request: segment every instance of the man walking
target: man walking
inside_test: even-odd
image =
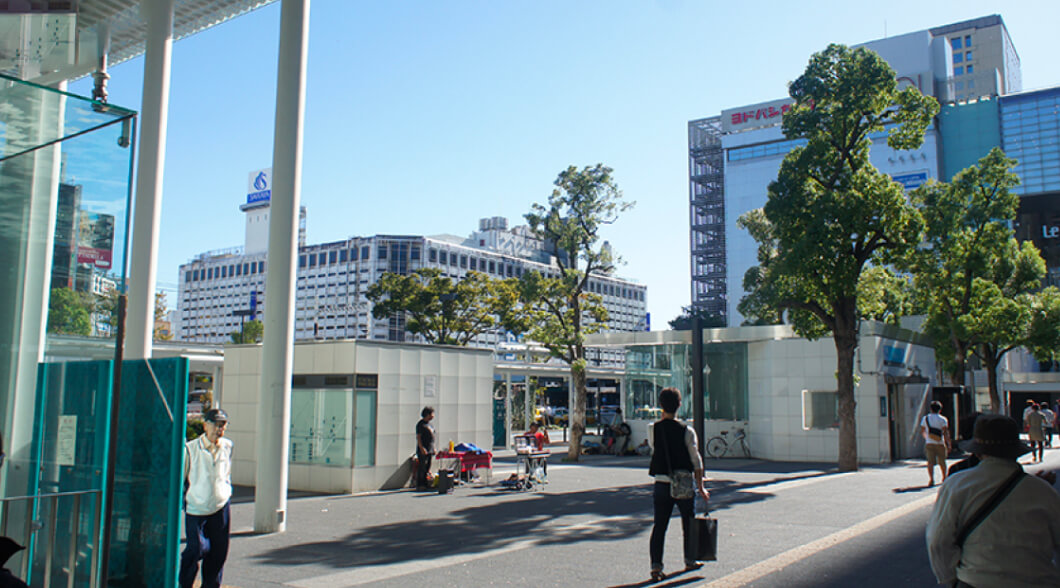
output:
[[[943,405],[938,401],[933,401],[930,406],[931,412],[923,417],[921,421],[922,434],[925,440],[925,454],[929,476],[929,487],[934,486],[934,465],[938,465],[941,471],[942,481],[945,481],[947,473],[946,459],[949,452],[949,438],[948,420],[940,414]]]
[[[988,414],[977,419],[972,440],[961,444],[962,449],[974,453],[981,461],[978,466],[955,473],[941,488],[926,530],[928,553],[934,574],[941,585],[959,588],[979,587],[1034,588],[1045,586],[1060,586],[1060,569],[1053,563],[1060,560],[1060,494],[1041,478],[1024,474],[1016,458],[1031,450],[1021,439],[1018,423],[1008,416]]]
[[[416,453],[418,464],[416,475],[416,488],[421,491],[428,488],[427,480],[434,453],[434,444],[435,434],[434,427],[430,424],[434,417],[434,408],[426,405],[421,412],[421,419],[416,426]]]
[[[232,441],[223,437],[228,421],[228,415],[222,409],[210,409],[204,417],[204,433],[185,445],[184,468],[186,545],[181,557],[179,580],[181,588],[192,588],[199,569],[199,561],[202,561],[202,588],[220,588],[224,564],[227,556],[230,532],[230,516]]]

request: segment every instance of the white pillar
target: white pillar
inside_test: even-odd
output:
[[[511,417],[511,374],[506,372],[504,377],[505,387],[505,441],[504,445],[505,449],[511,449],[512,438]]]
[[[147,23],[146,45],[140,123],[139,146],[129,278],[128,308],[124,357],[128,359],[146,359],[151,357],[153,339],[155,286],[157,270],[157,257],[165,151],[173,28],[174,0],[141,0],[141,14]]]
[[[257,461],[254,526],[256,532],[281,532],[285,530],[286,493],[288,484],[288,465],[291,381],[293,358],[294,316],[303,131],[309,15],[309,0],[282,0],[279,49],[273,168],[273,184],[270,209],[261,388],[257,419],[258,429],[256,448]]]

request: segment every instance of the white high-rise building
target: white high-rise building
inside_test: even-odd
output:
[[[304,210],[298,260],[295,329],[295,340],[362,338],[402,341],[414,339],[405,330],[402,316],[374,320],[365,292],[385,273],[407,274],[419,268],[436,268],[456,280],[475,270],[496,278],[517,277],[528,271],[555,273],[555,265],[541,242],[524,226],[508,228],[506,219],[497,216],[480,220],[479,229],[466,238],[455,236],[378,235],[312,245],[304,244]],[[247,320],[261,316],[264,309],[268,206],[267,183],[255,185],[252,173],[252,191],[240,209],[247,214],[245,246],[200,254],[180,267],[177,332],[179,340],[223,344]],[[608,331],[639,331],[647,329],[646,286],[611,275],[597,274],[589,280],[589,290],[602,296],[609,313]],[[491,346],[514,339],[510,334],[499,331],[477,338],[475,345]]]

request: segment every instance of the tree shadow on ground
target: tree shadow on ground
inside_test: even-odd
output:
[[[369,565],[383,565],[466,554],[474,554],[509,547],[529,541],[535,546],[563,545],[589,541],[620,540],[647,530],[653,524],[651,511],[653,484],[648,484],[561,493],[536,493],[516,494],[505,491],[484,492],[475,496],[491,501],[452,511],[443,518],[370,526],[333,540],[310,542],[279,547],[253,557],[260,563],[267,565],[325,565],[340,569]],[[832,475],[836,472],[807,471],[803,475],[783,476],[752,482],[711,479],[712,511],[723,510],[735,505],[769,500],[775,495],[766,491],[752,491],[776,483]],[[580,517],[567,524],[564,517]],[[507,500],[495,500],[500,495],[508,496]]]

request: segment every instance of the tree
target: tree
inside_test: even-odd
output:
[[[173,340],[173,333],[164,328],[166,322],[166,316],[168,308],[166,292],[155,292],[154,318],[153,339],[161,341]]]
[[[724,320],[720,315],[692,306],[684,306],[680,315],[669,321],[669,326],[674,330],[691,330],[693,318],[698,316],[701,320],[701,323],[704,328],[722,328],[726,326]]]
[[[741,218],[759,243],[759,266],[749,271],[744,283],[754,286],[739,308],[746,315],[777,319],[788,317],[797,333],[811,339],[831,333],[837,353],[837,390],[839,414],[839,469],[845,471],[857,470],[857,455],[853,367],[861,317],[858,293],[866,267],[886,265],[917,244],[923,223],[907,200],[901,186],[869,163],[870,134],[887,132],[887,144],[894,149],[912,149],[921,145],[925,129],[938,110],[938,103],[911,87],[899,90],[893,69],[876,54],[864,48],[853,49],[835,44],[812,56],[806,71],[788,87],[795,104],[783,118],[782,129],[788,139],[806,139],[806,144],[791,151],[782,162],[777,179],[770,184],[765,209]]]
[[[559,174],[547,205],[535,204],[525,217],[533,233],[544,241],[556,260],[555,272],[547,276],[536,272],[525,273],[521,279],[521,298],[530,321],[529,338],[544,346],[552,357],[559,358],[570,366],[575,401],[569,412],[571,436],[567,460],[576,461],[580,458],[581,441],[585,431],[586,373],[585,336],[601,329],[608,316],[601,297],[588,291],[590,274],[613,272],[615,261],[609,248],[599,243],[601,227],[613,223],[621,213],[633,206],[633,202],[626,202],[612,177],[612,169],[601,164],[578,169],[572,165]]]
[[[1042,344],[1049,344],[1045,325],[1032,324],[1036,309],[1047,309],[1050,303],[1049,295],[1036,293],[1045,274],[1045,265],[1036,248],[1030,242],[1018,243],[1009,225],[1016,215],[1020,199],[1011,191],[1020,181],[1011,170],[1017,163],[995,147],[975,165],[958,173],[951,182],[931,182],[915,190],[911,196],[926,222],[925,240],[911,259],[917,285],[928,302],[925,330],[935,342],[936,356],[955,384],[963,386],[966,362],[969,355],[978,356],[987,369],[992,412],[1000,411],[1000,396],[997,389],[997,367],[1005,353],[1022,345],[1041,350]]]
[[[91,334],[91,318],[92,302],[79,293],[67,288],[53,288],[50,294],[47,327],[48,333],[87,336]]]
[[[466,346],[477,336],[502,328],[518,333],[524,328],[518,313],[518,293],[515,279],[495,280],[480,272],[471,271],[458,281],[442,275],[441,269],[423,267],[406,276],[387,272],[368,288],[366,295],[373,303],[372,315],[380,320],[394,313],[405,313],[405,331],[422,336],[428,343]]]
[[[263,339],[263,333],[264,327],[262,322],[258,320],[251,320],[243,323],[240,330],[237,330],[230,333],[231,342],[235,344],[252,344],[261,342]]]

